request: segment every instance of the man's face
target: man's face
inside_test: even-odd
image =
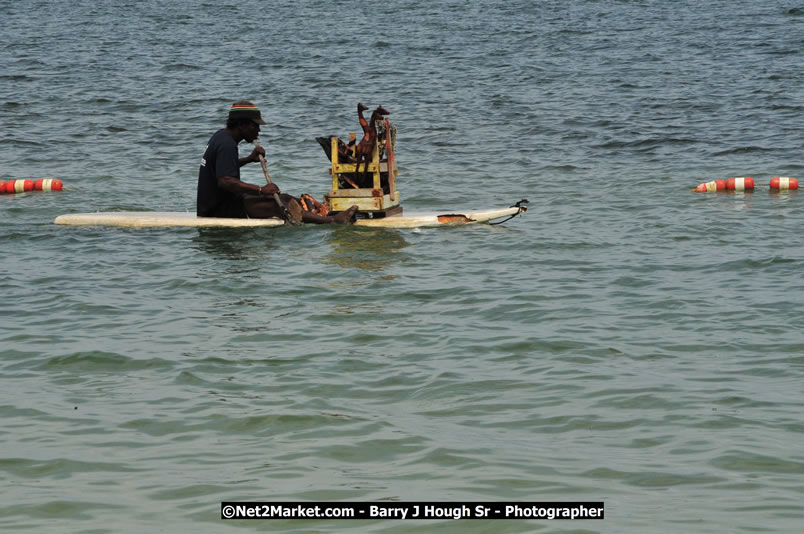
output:
[[[249,143],[253,143],[253,141],[259,137],[260,125],[254,122],[249,122],[246,126],[243,132],[244,140]]]

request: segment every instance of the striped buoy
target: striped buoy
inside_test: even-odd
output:
[[[777,190],[781,191],[786,190],[798,190],[798,181],[796,178],[788,177],[773,177],[770,181],[770,190]]]
[[[695,190],[697,192],[710,192],[725,191],[727,186],[726,181],[724,180],[709,181],[711,182],[702,183],[697,186]]]
[[[63,184],[60,180],[56,179],[43,179],[39,178],[34,183],[34,190],[39,191],[61,191],[63,188]]]
[[[5,193],[11,194],[16,193],[21,193],[33,190],[34,186],[33,180],[11,180],[5,184]]]
[[[735,178],[729,178],[727,181],[727,190],[732,191],[749,191],[753,190],[755,185],[752,177],[737,177]]]
[[[56,179],[40,179],[34,180],[26,179],[24,180],[13,180],[6,182],[0,181],[0,194],[12,194],[33,191],[63,191],[63,181]]]

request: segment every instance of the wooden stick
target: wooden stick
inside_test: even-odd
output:
[[[395,164],[394,148],[392,145],[390,123],[388,119],[384,119],[385,133],[386,153],[388,172],[387,170],[389,187],[389,197],[391,201],[396,201],[396,192],[394,168]]]
[[[301,221],[291,215],[287,207],[281,199],[278,193],[274,193],[273,197],[281,211],[283,219],[293,225],[297,225],[301,224]],[[261,153],[259,158],[266,180],[269,185],[272,184],[267,168],[267,164]],[[260,147],[259,143],[255,138],[254,143],[254,147]]]

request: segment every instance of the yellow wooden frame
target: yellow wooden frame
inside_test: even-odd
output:
[[[393,148],[390,142],[387,142],[388,160],[394,163],[389,167],[388,161],[380,162],[379,157],[379,142],[374,148],[371,161],[368,165],[366,171],[373,174],[373,188],[341,188],[339,184],[338,175],[345,173],[355,173],[357,165],[353,163],[343,163],[339,162],[338,143],[338,138],[334,136],[330,138],[331,144],[331,162],[332,188],[326,196],[329,202],[331,211],[336,212],[343,211],[356,204],[361,212],[383,212],[400,205],[400,196],[395,184],[395,178],[398,173],[396,163],[393,157]],[[383,194],[380,175],[384,172],[388,172],[389,194]]]

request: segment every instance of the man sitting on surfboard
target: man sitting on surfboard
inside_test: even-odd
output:
[[[197,194],[197,216],[202,217],[247,218],[290,218],[291,222],[328,223],[342,224],[351,222],[357,209],[357,205],[333,216],[323,216],[303,210],[298,200],[290,195],[282,194],[277,186],[271,183],[261,186],[241,182],[239,168],[246,164],[259,161],[266,151],[257,145],[248,157],[239,158],[238,145],[242,140],[252,144],[259,135],[261,125],[266,125],[257,106],[245,99],[232,105],[225,128],[212,135],[205,150],[199,171]],[[284,204],[285,209],[276,202]]]

